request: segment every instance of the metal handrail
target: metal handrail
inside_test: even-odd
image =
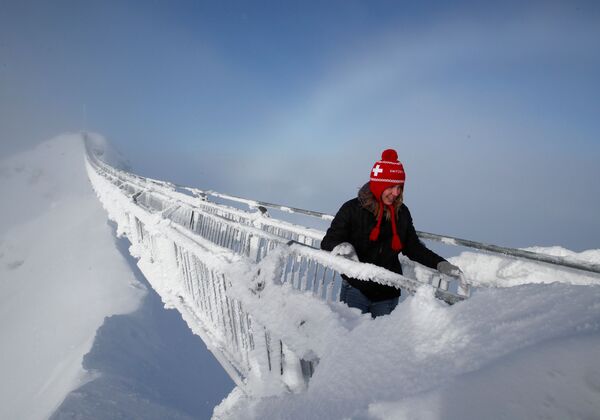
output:
[[[233,250],[246,249],[244,255],[258,261],[266,255],[267,250],[275,244],[286,244],[289,240],[318,250],[323,233],[304,228],[302,233],[298,235],[298,226],[267,217],[262,217],[262,213],[251,213],[202,200],[190,200],[191,197],[172,190],[172,184],[146,178],[114,168],[93,156],[100,170],[109,172],[111,177],[120,182],[121,187],[128,190],[127,194],[132,196],[135,202],[154,212],[162,212],[168,208],[172,210],[163,213],[163,217],[170,219],[188,229],[195,230],[200,219],[211,219],[228,231],[236,231],[236,236],[230,233],[223,235],[203,232],[202,236],[216,244]],[[428,284],[434,287],[439,298],[449,303],[455,303],[465,298],[468,294],[450,292],[448,287],[457,283],[457,279],[445,277],[441,280],[439,272],[425,268],[430,271]],[[414,293],[418,284],[424,284],[421,282],[413,283],[411,279],[391,272],[386,275],[383,271],[376,278],[364,279],[381,282],[392,273],[396,283],[389,284]],[[241,244],[239,240],[232,240],[231,236],[244,237],[250,233],[255,238],[260,238],[260,254],[249,255],[245,245]],[[247,227],[241,230],[236,226],[240,222]],[[161,188],[148,187],[148,182]],[[205,211],[204,206],[209,206],[210,212]],[[339,274],[350,274],[342,272],[336,275],[340,281]],[[198,190],[194,188],[194,193],[198,194]],[[216,209],[218,213],[210,214]],[[172,209],[175,205],[180,209]]]
[[[282,339],[255,321],[253,317],[228,290],[232,280],[229,276],[232,263],[243,261],[244,257],[225,250],[221,247],[217,250],[211,242],[176,224],[164,224],[151,209],[141,204],[141,194],[105,172],[89,160],[88,174],[102,202],[112,203],[113,211],[119,214],[111,214],[137,250],[145,250],[146,259],[140,267],[160,294],[162,280],[154,281],[152,277],[163,271],[151,268],[148,272],[143,268],[149,263],[157,263],[168,271],[170,283],[165,293],[175,293],[178,299],[173,303],[184,316],[195,320],[193,329],[203,340],[238,386],[245,387],[248,377],[255,375],[264,379],[270,377],[288,387],[297,387],[302,379],[287,380],[313,371],[309,361],[294,359],[294,353],[290,351]],[[163,217],[172,213],[172,208],[167,208],[159,213]],[[213,229],[218,231],[220,227],[213,224]],[[105,185],[100,190],[95,187]],[[174,285],[176,292],[170,291]],[[161,204],[155,201],[150,204]]]
[[[461,246],[467,247],[518,258],[522,258],[584,271],[600,274],[600,264],[595,264],[579,261],[570,260],[566,258],[519,249],[505,247],[452,237],[423,232],[416,232],[423,239],[434,240],[448,245]]]
[[[455,246],[461,246],[516,258],[529,260],[593,273],[600,274],[600,264],[594,264],[546,254],[515,248],[505,247],[449,236],[420,231],[415,231],[421,239],[439,242],[446,245]],[[202,197],[212,196],[238,203],[242,203],[253,209],[263,207],[294,214],[299,214],[324,220],[333,220],[334,216],[326,213],[257,200],[252,200],[211,190],[205,190],[143,177],[127,171],[118,170],[136,179],[153,182],[160,186],[187,191],[197,196]],[[311,236],[316,240],[321,240],[318,233]],[[92,150],[88,148],[88,154],[97,157]],[[100,163],[114,169],[101,160],[97,159]]]
[[[564,267],[593,273],[600,274],[600,264],[595,264],[579,261],[575,261],[567,258],[529,251],[516,248],[505,247],[444,235],[437,234],[421,231],[415,231],[420,239],[435,241],[446,245],[459,246],[480,250],[512,257],[530,260]],[[300,214],[325,220],[333,220],[334,216],[326,213],[278,204],[257,200],[251,200],[210,190],[201,190],[176,184],[171,184],[178,188],[207,196],[212,196],[231,201],[245,204],[252,208],[264,207],[294,214]]]
[[[568,268],[600,274],[600,264],[595,264],[579,261],[575,261],[562,257],[545,254],[514,248],[506,247],[443,235],[420,231],[416,231],[417,235],[422,239],[434,241],[453,246],[462,246],[498,254],[566,267]],[[333,220],[334,216],[325,213],[256,200],[250,200],[232,195],[215,192],[214,190],[201,191],[206,195],[210,195],[224,199],[247,204],[251,207],[262,206],[262,207],[275,209],[291,213],[295,213],[326,220]],[[182,188],[192,190],[190,187],[180,187]]]

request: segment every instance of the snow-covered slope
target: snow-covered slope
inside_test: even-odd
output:
[[[165,311],[159,299],[147,285],[128,255],[126,240],[115,238],[114,231],[92,189],[85,171],[83,142],[80,134],[59,136],[43,143],[34,149],[11,157],[0,162],[0,331],[0,419],[45,419],[54,413],[53,418],[196,418],[209,416],[213,408],[232,388],[233,384],[196,336],[192,334],[175,311]],[[114,164],[122,164],[123,159],[109,150],[105,155]],[[102,137],[92,135],[98,148],[107,146]]]
[[[85,380],[81,362],[84,355],[91,347],[96,331],[106,316],[135,310],[145,292],[135,279],[128,265],[115,247],[114,238],[103,211],[92,191],[84,169],[81,135],[64,135],[45,142],[34,149],[0,161],[0,195],[3,199],[0,214],[0,332],[3,341],[0,347],[0,419],[35,419],[47,417],[69,391]]]

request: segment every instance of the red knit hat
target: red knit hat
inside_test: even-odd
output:
[[[371,172],[369,187],[378,202],[381,208],[376,226],[372,230],[370,236],[370,241],[375,241],[379,237],[380,227],[384,212],[383,209],[382,193],[386,188],[398,185],[404,185],[405,181],[405,174],[403,166],[398,160],[398,156],[396,151],[392,149],[386,149],[382,154],[381,160],[375,163]],[[392,229],[393,230],[392,249],[399,252],[402,248],[402,244],[396,230],[395,212],[393,206],[388,206],[391,215]]]

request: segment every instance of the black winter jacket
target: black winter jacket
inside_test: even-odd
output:
[[[321,243],[321,249],[330,251],[340,243],[347,242],[353,245],[360,261],[366,263],[371,263],[402,275],[402,268],[398,258],[398,253],[391,248],[392,232],[391,221],[383,217],[379,238],[375,241],[370,241],[369,234],[377,222],[372,203],[365,203],[364,196],[369,193],[374,202],[374,196],[369,192],[367,183],[361,190],[358,197],[344,203],[334,218]],[[427,248],[419,239],[416,233],[409,210],[405,205],[401,204],[397,209],[396,222],[397,231],[403,246],[401,252],[409,258],[431,268],[436,268],[438,263],[445,259]],[[384,285],[371,281],[365,281],[342,276],[354,287],[358,289],[372,301],[391,299],[400,296],[400,290],[393,287]]]

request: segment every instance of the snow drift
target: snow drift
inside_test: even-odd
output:
[[[84,151],[80,135],[63,135],[41,144],[34,149],[3,160],[0,164],[0,195],[4,197],[0,220],[0,330],[3,344],[0,348],[0,369],[2,376],[0,383],[0,418],[21,418],[34,419],[47,417],[71,389],[87,379],[80,362],[91,346],[96,332],[106,316],[134,310],[145,292],[133,276],[130,269],[114,245],[114,239],[101,208],[94,196],[86,176],[82,158]]]
[[[596,356],[600,353],[600,280],[583,274],[505,258],[466,253],[451,260],[479,278],[480,286],[469,300],[449,306],[434,298],[431,291],[423,288],[414,296],[406,298],[391,315],[373,320],[364,315],[345,337],[337,335],[328,345],[326,356],[322,358],[306,393],[254,401],[236,393],[214,410],[219,418],[260,418],[295,419],[318,418],[431,419],[530,418],[597,418],[600,411],[600,364]],[[598,252],[575,253],[562,251],[585,261],[598,263]],[[555,282],[548,282],[546,269],[552,270]],[[503,282],[510,272],[510,281]],[[559,252],[554,247],[547,252]]]
[[[59,135],[33,149],[0,161],[0,195],[4,197],[0,212],[0,367],[0,419],[82,418],[196,418],[209,416],[214,406],[232,388],[232,383],[208,353],[200,340],[191,334],[175,311],[165,311],[160,301],[125,256],[127,245],[116,239],[105,213],[93,192],[85,171],[83,142],[80,134]],[[104,157],[117,166],[126,167],[126,161],[108,147],[101,136],[91,135],[95,146],[105,151]]]

